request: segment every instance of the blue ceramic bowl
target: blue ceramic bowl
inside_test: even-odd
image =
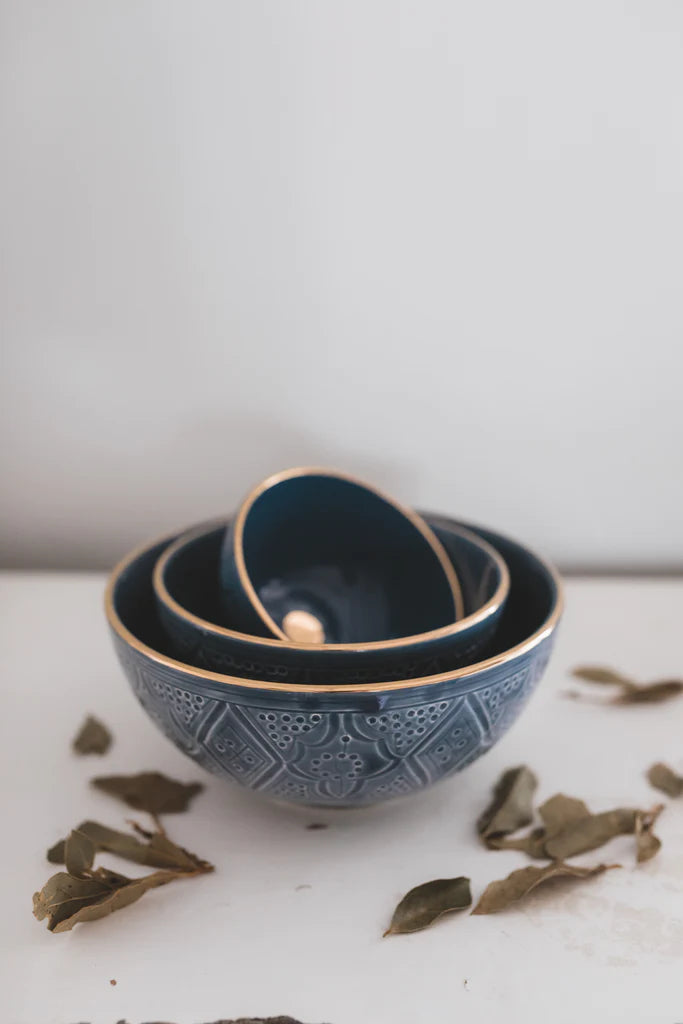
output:
[[[227,528],[220,563],[221,598],[226,623],[243,634],[313,643],[352,644],[414,636],[447,625],[463,616],[462,598],[457,576],[441,544],[420,516],[372,488],[338,472],[321,469],[293,469],[266,479],[248,496]]]
[[[503,559],[487,542],[459,526],[435,528],[435,532],[460,578],[466,616],[457,622],[420,636],[365,644],[315,645],[265,638],[256,638],[234,631],[223,618],[216,580],[224,527],[224,523],[201,528],[184,535],[164,552],[156,565],[153,578],[160,619],[176,657],[195,666],[242,677],[292,683],[329,683],[374,682],[432,674],[469,663],[483,652],[495,633],[509,589],[509,574]]]
[[[510,569],[511,589],[491,656],[473,666],[418,679],[379,683],[319,686],[255,681],[194,668],[173,659],[158,617],[152,582],[154,564],[173,538],[167,538],[130,554],[112,573],[106,592],[106,611],[117,655],[139,701],[158,727],[182,750],[208,770],[272,798],[315,806],[360,806],[419,791],[460,770],[490,749],[519,715],[545,670],[562,607],[561,584],[554,570],[522,545],[487,530],[475,531],[499,549]],[[433,526],[449,526],[449,520],[429,518]]]

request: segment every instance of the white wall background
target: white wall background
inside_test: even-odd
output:
[[[385,0],[3,0],[0,36],[2,422],[2,561],[4,565],[103,566],[149,534],[230,509],[249,485],[271,470],[305,462],[334,464],[363,474],[409,502],[479,520],[519,534],[568,566],[674,568],[683,565],[683,402],[683,5],[676,0],[567,1]]]

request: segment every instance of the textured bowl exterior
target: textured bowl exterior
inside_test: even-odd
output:
[[[171,541],[167,538],[132,555],[113,572],[107,593],[107,612],[117,654],[138,701],[162,732],[195,761],[215,774],[270,797],[311,806],[362,806],[417,792],[458,771],[488,751],[516,720],[538,683],[547,664],[562,603],[560,583],[554,571],[521,546],[497,534],[480,532],[502,552],[511,570],[511,591],[501,625],[497,654],[476,666],[422,679],[360,685],[319,687],[250,681],[193,668],[172,659],[159,619],[151,580],[153,565]]]
[[[175,745],[211,772],[269,797],[312,806],[361,806],[417,792],[464,768],[491,748],[516,720],[544,672],[551,651],[552,635],[516,659],[465,679],[379,694],[300,694],[238,688],[222,682],[199,680],[188,673],[161,664],[131,648],[114,633],[115,649],[134,693],[152,720]]]

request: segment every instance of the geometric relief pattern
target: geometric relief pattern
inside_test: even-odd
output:
[[[155,722],[175,744],[209,770],[276,798],[313,805],[344,805],[367,804],[415,792],[460,769],[485,752],[514,721],[541,676],[550,650],[546,643],[519,661],[516,671],[499,671],[495,681],[466,693],[451,693],[428,701],[420,691],[402,697],[397,691],[380,710],[351,710],[324,698],[313,704],[321,710],[275,707],[276,694],[268,694],[268,706],[241,703],[249,697],[248,693],[233,699],[235,691],[199,693],[182,686],[182,673],[132,655],[125,647],[118,647],[120,657],[136,695]]]

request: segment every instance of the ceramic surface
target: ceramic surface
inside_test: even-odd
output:
[[[317,643],[356,643],[412,636],[444,626],[462,617],[462,599],[457,575],[437,539],[421,517],[368,486],[335,471],[315,469],[288,470],[266,480],[250,494],[227,529],[220,562],[221,599],[227,621],[233,629],[255,636],[295,639],[291,628],[313,626],[308,638]]]
[[[299,644],[250,637],[220,625],[223,613],[215,580],[225,524],[214,525],[182,538],[164,553],[155,570],[154,581],[161,621],[174,652],[183,661],[219,672],[252,678],[286,682],[348,683],[413,677],[455,668],[475,660],[494,636],[509,588],[509,573],[499,554],[481,538],[457,526],[437,527],[434,531],[446,551],[461,581],[466,616],[447,629],[412,640],[359,647]]]
[[[497,546],[510,567],[511,591],[496,640],[496,654],[474,666],[417,680],[342,686],[292,685],[244,680],[186,666],[172,658],[158,619],[152,584],[152,568],[170,538],[135,552],[113,571],[107,590],[106,607],[116,651],[136,696],[153,721],[178,747],[206,769],[266,796],[308,805],[361,806],[417,792],[462,769],[490,749],[518,717],[545,670],[561,610],[561,587],[556,573],[523,546],[483,529],[479,534]],[[448,525],[445,519],[430,519],[436,525]]]

